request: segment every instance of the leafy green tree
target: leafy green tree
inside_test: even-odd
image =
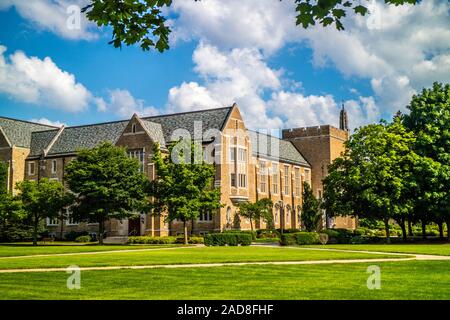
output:
[[[20,200],[23,211],[24,217],[33,227],[33,245],[37,245],[38,228],[45,218],[57,218],[61,210],[66,206],[70,204],[67,197],[65,195],[63,185],[57,181],[51,181],[43,177],[39,182],[27,180],[17,183],[16,188],[20,191],[17,198]]]
[[[109,43],[120,49],[123,44],[128,45],[138,44],[145,51],[154,48],[160,52],[169,49],[169,35],[171,31],[167,23],[167,19],[164,15],[164,9],[171,6],[173,0],[128,0],[124,1],[98,0],[93,0],[82,9],[88,19],[96,23],[99,27],[108,26],[112,28],[112,39]],[[297,17],[296,24],[307,28],[318,23],[324,26],[334,24],[338,30],[344,30],[342,20],[349,12],[361,15],[367,14],[368,10],[363,1],[349,0],[295,0]],[[420,0],[385,0],[385,3],[394,5],[415,4]]]
[[[8,173],[8,167],[7,163],[0,161],[0,194],[2,194],[7,193],[7,189]]]
[[[406,239],[406,221],[412,214],[414,207],[414,199],[413,195],[417,193],[417,188],[414,168],[422,163],[423,159],[411,150],[415,141],[414,135],[403,126],[400,117],[396,117],[391,124],[384,122],[377,124],[372,124],[357,129],[346,144],[346,150],[342,158],[337,158],[329,168],[329,176],[324,179],[324,206],[331,214],[342,215],[346,213],[363,218],[380,220],[384,222],[386,231],[387,242],[390,242],[389,218],[397,221],[402,229],[404,239]]]
[[[102,245],[105,229],[105,222],[112,218],[123,219],[134,216],[136,211],[143,211],[148,201],[145,192],[145,187],[149,180],[140,171],[140,164],[138,160],[129,157],[124,148],[114,146],[109,142],[104,142],[95,148],[78,150],[77,158],[69,163],[66,168],[66,179],[69,189],[75,194],[76,200],[72,208],[72,213],[75,220],[99,223],[99,241]]]
[[[189,139],[185,139],[169,146],[169,155],[163,155],[158,145],[154,146],[153,162],[154,162],[157,175],[156,179],[151,182],[149,186],[148,193],[153,198],[151,206],[155,215],[167,215],[166,219],[171,222],[177,219],[183,221],[184,225],[184,243],[188,244],[188,237],[187,222],[193,219],[197,219],[202,211],[216,212],[222,205],[220,202],[220,188],[214,188],[215,169],[213,164],[209,164],[203,161],[201,145],[197,143],[192,143]]]
[[[260,199],[253,203],[249,202],[245,202],[238,205],[239,211],[239,215],[249,219],[252,232],[254,230],[253,225],[253,221],[259,219],[263,219],[267,225],[272,225],[272,210],[273,204],[272,200],[266,198],[262,198],[264,199]]]
[[[303,199],[301,216],[302,224],[307,232],[312,232],[318,230],[318,225],[320,221],[321,216],[320,209],[320,204],[318,200],[314,196],[310,185],[306,182],[303,183],[302,199]]]
[[[414,146],[415,152],[424,157],[429,158],[427,168],[427,172],[418,173],[418,186],[421,191],[418,195],[416,203],[418,214],[424,222],[434,221],[439,223],[442,237],[442,222],[445,221],[449,230],[450,222],[450,193],[447,188],[450,184],[450,84],[443,84],[435,82],[432,88],[424,88],[421,94],[414,95],[411,102],[407,107],[411,112],[403,117],[403,121],[406,127],[415,133],[416,139]]]

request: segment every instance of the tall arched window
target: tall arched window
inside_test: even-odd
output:
[[[133,124],[132,127],[132,133],[136,133],[136,124]]]
[[[232,211],[230,207],[227,207],[226,215],[226,219],[227,223],[231,223],[231,215]]]

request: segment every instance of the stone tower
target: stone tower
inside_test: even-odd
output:
[[[328,165],[336,158],[345,150],[344,143],[349,138],[348,121],[346,112],[343,106],[340,115],[340,127],[339,129],[330,125],[287,129],[282,131],[282,138],[292,142],[299,151],[307,160],[311,165],[311,186],[315,197],[319,199],[323,197],[323,186],[322,181],[328,173]],[[352,229],[356,227],[355,219],[344,217],[338,217],[331,221],[323,222],[323,226]]]
[[[340,113],[339,124],[339,128],[340,130],[349,131],[348,119],[347,112],[345,109],[344,104],[345,103],[342,103],[342,107]]]

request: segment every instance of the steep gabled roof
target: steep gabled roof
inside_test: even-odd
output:
[[[30,152],[29,156],[38,156],[42,154],[43,150],[47,148],[56,136],[59,130],[60,129],[53,129],[55,130],[39,131],[33,132],[31,135]]]
[[[129,121],[116,121],[118,122],[113,122],[71,127],[66,127],[56,141],[48,151],[48,155],[52,155],[77,152],[76,151],[81,148],[92,148],[104,141],[108,141],[115,144],[123,132]]]
[[[249,135],[252,143],[253,155],[256,156],[299,165],[311,167],[307,161],[295,147],[290,141],[283,140],[273,136],[258,132],[250,130],[248,130]]]
[[[152,122],[147,120],[142,120],[142,123],[149,134],[153,141],[158,143],[160,147],[166,147],[165,139],[164,136],[161,124]]]
[[[56,129],[57,127],[35,123],[27,121],[12,119],[4,117],[0,117],[0,126],[11,144],[19,147],[23,147],[30,148],[31,144],[32,134],[33,132],[48,131],[46,130]]]
[[[227,120],[232,107],[226,107],[222,108],[210,109],[188,112],[165,115],[142,118],[144,120],[150,121],[161,125],[163,131],[165,142],[172,142],[172,133],[178,129],[184,129],[188,131],[193,139],[194,137],[194,123],[197,121],[202,123],[202,133],[204,133],[210,129],[222,130]]]

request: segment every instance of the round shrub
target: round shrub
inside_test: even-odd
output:
[[[91,237],[88,235],[83,235],[85,236],[80,236],[75,239],[75,242],[86,243],[91,241]]]
[[[324,233],[319,233],[319,240],[322,245],[324,245],[328,243],[329,239],[329,238],[328,234]]]

